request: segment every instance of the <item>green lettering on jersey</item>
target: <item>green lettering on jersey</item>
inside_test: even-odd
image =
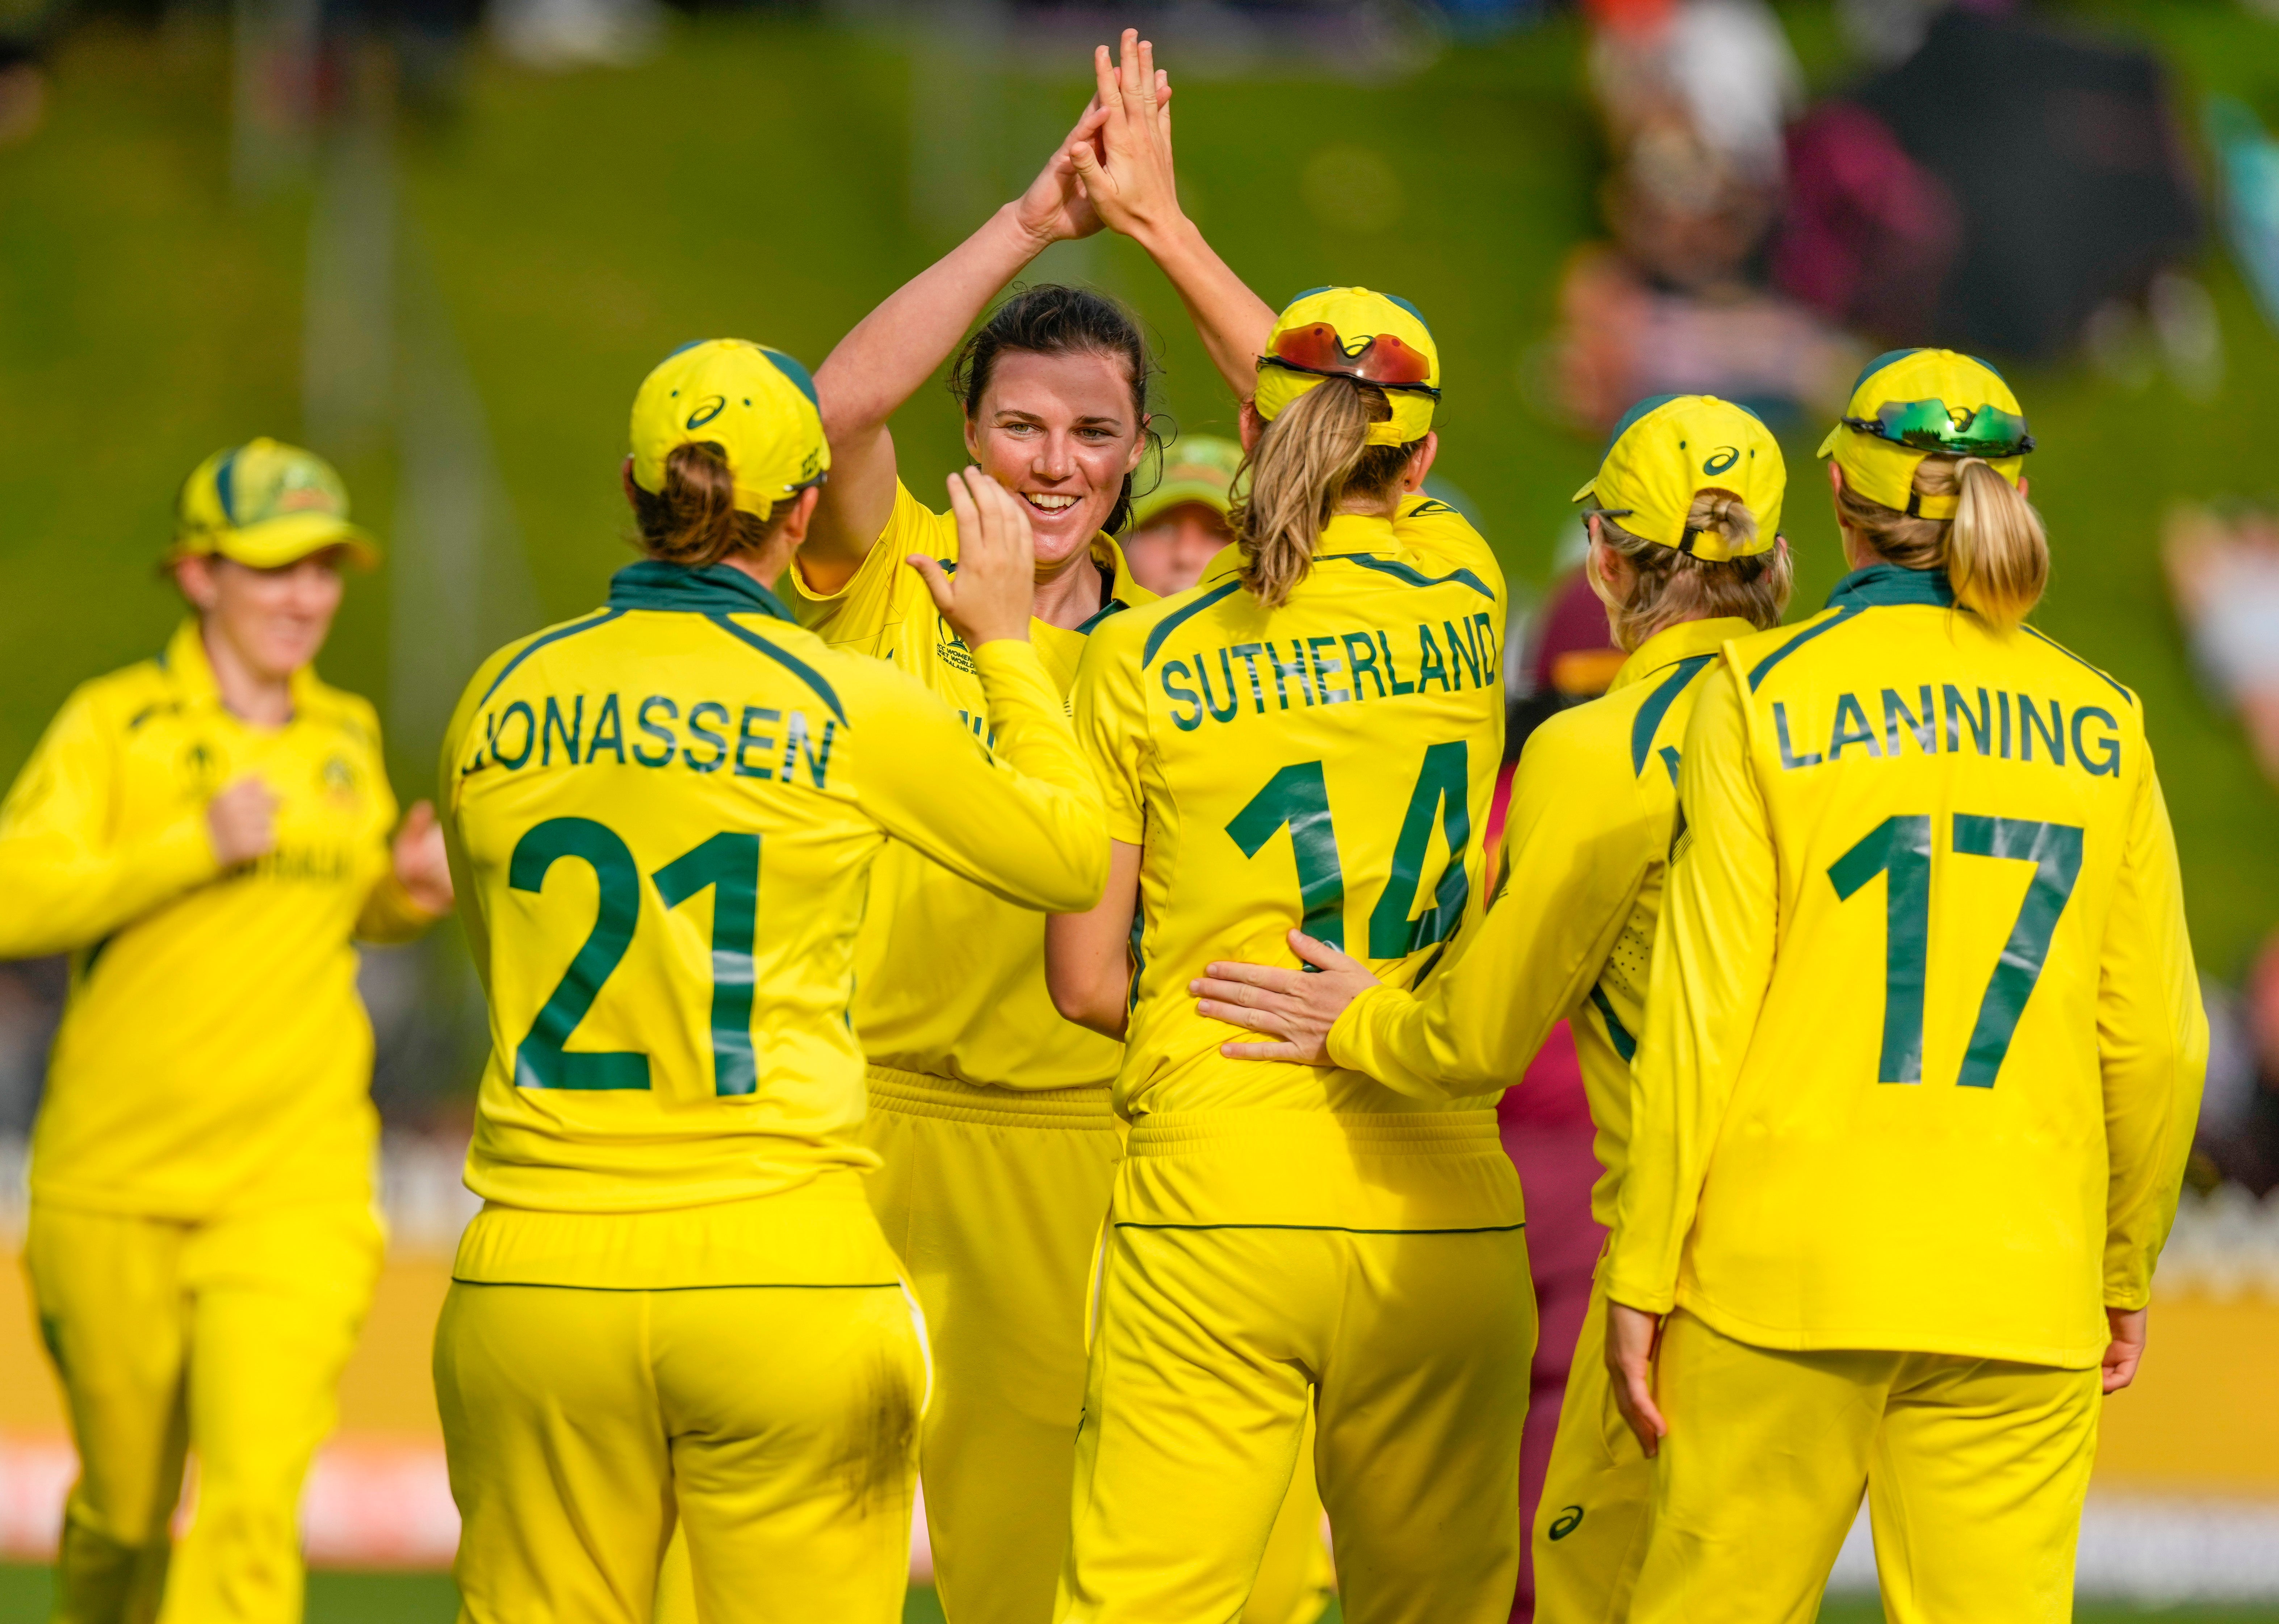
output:
[[[1987,691],[1984,687],[1977,689],[1978,707],[1974,716],[1960,690],[1953,685],[1942,685],[1941,692],[1946,730],[1946,751],[1952,755],[1961,748],[1958,719],[1969,724],[1975,749],[1982,757],[1991,754],[1992,734],[1991,703]]]
[[[692,747],[684,747],[683,761],[693,770],[705,773],[716,771],[727,758],[729,752],[728,741],[725,734],[714,732],[702,724],[707,715],[725,725],[731,715],[726,706],[715,701],[701,701],[691,706],[687,716],[691,739],[710,746],[715,753],[707,760],[699,760]]]
[[[550,694],[546,697],[541,738],[541,758],[542,766],[551,765],[551,750],[555,738],[559,737],[564,746],[567,762],[572,765],[579,764],[583,717],[583,694],[575,697],[572,719],[565,725],[555,697]]]
[[[1224,710],[1220,708],[1209,683],[1207,667],[1201,655],[1198,655],[1195,663],[1197,678],[1201,686],[1203,701],[1214,721],[1224,724],[1232,719],[1239,708],[1235,678],[1232,669],[1231,650],[1222,647],[1219,651],[1223,674],[1228,692],[1228,701]]]
[[[2091,706],[2076,709],[2071,723],[2071,736],[2075,762],[2091,776],[2119,776],[2121,750],[2117,735],[2117,722],[2112,714],[2100,708]],[[2101,721],[2107,731],[2102,737],[2084,739],[2083,726],[2091,717]],[[2092,762],[2090,747],[2097,747],[2097,755]]]
[[[1416,686],[1416,691],[1422,692],[1436,679],[1445,692],[1454,692],[1446,663],[1428,625],[1420,624],[1418,628],[1420,641],[1419,675]]]
[[[527,701],[518,700],[509,704],[500,714],[496,727],[489,731],[489,747],[493,760],[509,770],[518,770],[526,764],[537,744],[538,725],[532,708]],[[518,712],[523,724],[522,743],[519,751],[510,759],[500,747],[500,737]]]
[[[1298,690],[1308,707],[1315,703],[1315,698],[1306,680],[1303,644],[1301,640],[1293,639],[1292,659],[1288,663],[1283,660],[1277,647],[1270,641],[1264,647],[1273,670],[1278,698],[1282,709],[1289,709],[1289,701],[1285,685],[1285,677],[1294,678]]]
[[[1839,759],[1846,745],[1865,744],[1870,755],[1880,756],[1882,752],[1874,730],[1868,724],[1862,707],[1855,695],[1847,692],[1839,694],[1827,760],[1833,762]]]
[[[663,749],[654,755],[636,746],[633,751],[633,759],[644,767],[657,768],[670,764],[675,757],[677,738],[670,728],[659,725],[650,719],[652,709],[660,707],[670,719],[678,720],[680,714],[678,705],[666,696],[652,694],[642,701],[636,711],[636,724],[641,732],[662,743]]]
[[[1166,662],[1163,669],[1161,681],[1164,694],[1173,701],[1172,722],[1180,731],[1192,731],[1200,726],[1202,712],[1201,701],[1192,688],[1173,683],[1174,674],[1183,680],[1189,675],[1184,660],[1174,659]],[[1183,716],[1179,715],[1177,707],[1181,701],[1193,708],[1189,715]]]
[[[747,705],[742,709],[733,761],[733,776],[766,779],[775,777],[773,770],[764,762],[756,766],[747,761],[748,753],[754,748],[771,750],[775,742],[773,733],[761,734],[754,731],[755,723],[771,724],[779,720],[782,713],[777,709]]]
[[[611,751],[619,765],[625,764],[626,754],[622,734],[622,722],[618,693],[613,692],[606,695],[597,716],[593,737],[586,755],[586,762],[590,765],[604,749]]]
[[[1772,707],[1777,744],[1784,770],[1794,770],[1821,764],[1822,758],[1817,752],[1800,756],[1794,753],[1792,747],[1784,701],[1775,701]]]
[[[803,758],[812,787],[819,789],[825,785],[837,723],[827,717],[824,723],[818,745],[810,746],[810,724],[804,711],[794,710],[787,716],[784,747],[778,776],[787,784],[793,780],[796,762]]]
[[[1391,680],[1392,693],[1396,696],[1416,692],[1418,685],[1400,678],[1386,633],[1381,631],[1376,633],[1379,647],[1384,655],[1386,671]]]
[[[1909,709],[1896,690],[1887,687],[1881,690],[1885,755],[1895,758],[1900,755],[1900,718],[1904,717],[1907,730],[1914,734],[1922,754],[1931,755],[1937,752],[1937,722],[1934,715],[1930,686],[1925,683],[1920,686],[1920,715]]]
[[[1471,686],[1477,688],[1482,686],[1482,665],[1474,622],[1469,617],[1462,624],[1462,633],[1460,638],[1455,623],[1444,620],[1443,628],[1449,654],[1449,662],[1452,676],[1457,661],[1461,657]]]
[[[1351,670],[1352,697],[1358,701],[1363,697],[1360,681],[1365,673],[1376,683],[1377,697],[1385,697],[1387,691],[1385,678],[1377,665],[1377,649],[1370,634],[1364,632],[1343,633],[1342,640]]]
[[[2020,726],[2021,761],[2032,762],[2034,740],[2039,735],[2053,764],[2064,765],[2065,755],[2062,740],[2064,726],[2060,703],[2055,698],[2049,701],[2050,709],[2046,724],[2036,701],[2022,692],[2017,695]]]
[[[1234,646],[1231,651],[1233,656],[1245,662],[1253,691],[1256,714],[1264,714],[1263,688],[1257,667],[1257,657],[1262,650],[1261,644],[1248,643]],[[1230,686],[1232,693],[1232,679],[1230,676]]]
[[[1356,695],[1349,691],[1330,688],[1327,678],[1340,669],[1341,662],[1333,656],[1324,663],[1319,651],[1324,647],[1335,647],[1340,640],[1335,635],[1310,637],[1306,640],[1314,685],[1324,705],[1353,700]]]

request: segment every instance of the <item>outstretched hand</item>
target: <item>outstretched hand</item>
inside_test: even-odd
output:
[[[1111,114],[1097,93],[1074,126],[1013,207],[1020,226],[1041,244],[1083,238],[1097,233],[1104,223],[1079,176],[1077,154],[1090,154],[1097,166],[1104,154],[1101,134]],[[1156,73],[1158,98],[1167,106],[1170,93],[1167,74]],[[1107,51],[1102,48],[1095,54],[1104,62]]]
[[[1126,29],[1122,35],[1119,57],[1113,62],[1106,46],[1095,48],[1097,124],[1089,138],[1072,141],[1063,149],[1096,216],[1124,234],[1142,240],[1171,226],[1180,218],[1173,157],[1168,74],[1154,66],[1152,42],[1140,39],[1137,29]]]
[[[959,556],[953,574],[934,558],[913,553],[905,562],[921,574],[941,616],[970,647],[1007,639],[1026,640],[1035,597],[1034,541],[1024,504],[978,467],[971,467],[949,476],[947,484],[959,538]]]
[[[1236,961],[1216,961],[1208,965],[1204,976],[1190,982],[1199,1015],[1270,1036],[1277,1041],[1222,1043],[1219,1052],[1228,1058],[1329,1065],[1325,1038],[1340,1015],[1363,991],[1381,984],[1364,965],[1327,943],[1293,929],[1287,934],[1293,949],[1313,970],[1306,971]]]

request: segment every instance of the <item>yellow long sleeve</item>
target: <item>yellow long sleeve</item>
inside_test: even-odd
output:
[[[2110,1176],[2104,1266],[2106,1306],[2130,1311],[2146,1306],[2156,1260],[2175,1218],[2207,1061],[2208,1034],[2185,923],[2180,874],[2170,822],[2148,748],[2144,762],[2105,946],[2098,1007],[2098,1046],[2103,1080]]]
[[[1611,1299],[1646,1311],[1665,1314],[1674,1305],[1681,1251],[1695,1214],[1709,1158],[1750,1045],[1772,970],[1779,897],[1766,810],[1751,770],[1746,721],[1732,670],[1722,662],[1706,677],[1684,747],[1679,784],[1681,825],[1670,862],[1661,927],[1656,938],[1647,1023],[1634,1064],[1628,1166],[1620,1190],[1608,1285]]]
[[[953,872],[1019,906],[1057,912],[1081,912],[1097,901],[1107,879],[1108,849],[1099,788],[1078,746],[1061,699],[1029,642],[1003,639],[971,651],[985,691],[996,759],[993,759],[939,702],[880,707],[863,719],[865,727],[895,729],[885,747],[872,747],[873,777],[863,785],[863,803],[886,831]]]
[[[28,957],[82,948],[219,873],[200,802],[188,801],[162,821],[123,839],[118,832],[115,730],[105,726],[94,700],[82,690],[56,716],[0,811],[0,957]]]

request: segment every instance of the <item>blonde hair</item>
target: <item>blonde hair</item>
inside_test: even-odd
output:
[[[2050,564],[2045,522],[2017,487],[1983,458],[1931,456],[1919,463],[1911,487],[1921,496],[1957,498],[1956,512],[1950,520],[1909,515],[1861,496],[1847,481],[1838,496],[1840,515],[1884,560],[1905,568],[1945,570],[1958,601],[1995,629],[2007,631],[2022,622],[2045,591]]]
[[[1770,551],[1714,562],[1639,538],[1603,514],[1599,517],[1599,538],[1628,563],[1637,577],[1626,600],[1617,601],[1594,565],[1588,570],[1590,583],[1607,608],[1610,631],[1617,647],[1631,652],[1661,631],[1684,622],[1728,617],[1744,618],[1761,631],[1779,624],[1792,589],[1792,567],[1786,547],[1776,544]],[[1760,531],[1754,513],[1735,494],[1714,489],[1698,493],[1686,520],[1689,530],[1718,537],[1735,551],[1753,543]]]
[[[1245,458],[1248,492],[1234,504],[1229,518],[1244,560],[1239,578],[1264,608],[1280,608],[1309,573],[1315,542],[1345,496],[1381,494],[1396,483],[1416,446],[1371,446],[1366,440],[1371,424],[1391,420],[1392,410],[1382,391],[1343,377],[1329,377],[1301,395],[1265,426],[1254,453]]]

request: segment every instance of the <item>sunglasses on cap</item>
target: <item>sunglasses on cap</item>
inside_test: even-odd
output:
[[[1433,364],[1425,353],[1393,333],[1380,333],[1363,339],[1357,347],[1349,347],[1330,323],[1315,323],[1285,331],[1271,341],[1270,354],[1260,357],[1260,364],[1315,375],[1347,377],[1383,388],[1416,392],[1438,400],[1441,392],[1428,383]]]
[[[1873,418],[1845,417],[1840,421],[1853,430],[1918,450],[1998,459],[2014,457],[2035,448],[2023,417],[1983,404],[1974,410],[1950,408],[1936,398],[1920,401],[1883,403]]]

